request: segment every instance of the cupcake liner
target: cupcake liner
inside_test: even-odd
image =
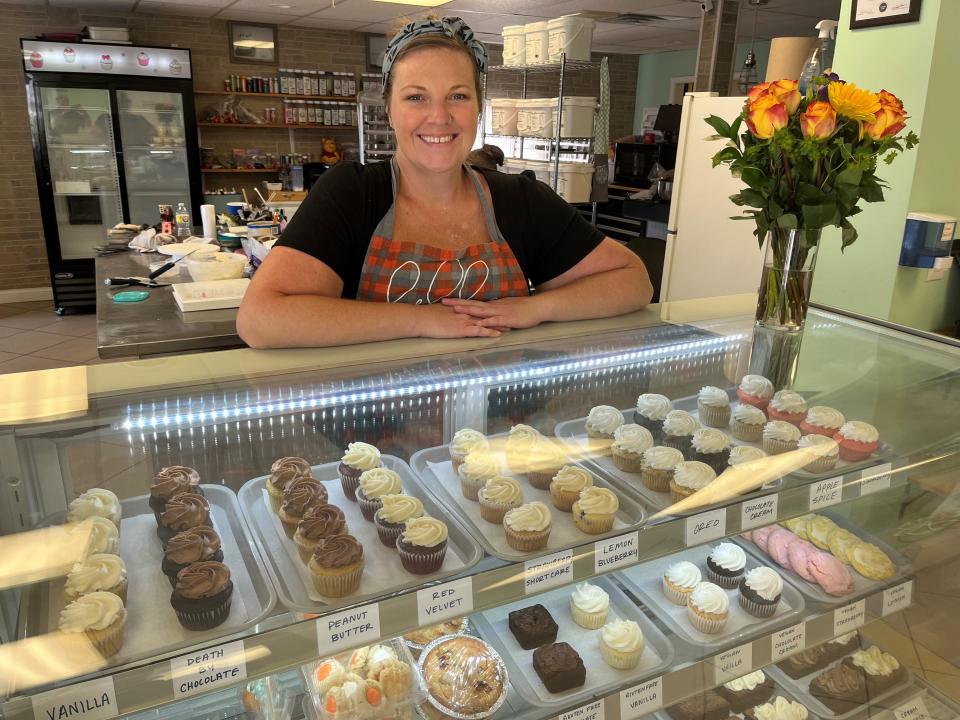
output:
[[[519,506],[518,504],[507,504],[491,502],[483,498],[479,498],[480,510],[480,514],[483,519],[494,524],[502,524],[504,516],[509,510]]]
[[[478,480],[467,479],[460,475],[460,481],[461,491],[464,497],[469,500],[478,501],[479,491],[482,489],[486,482],[486,478]]]
[[[809,473],[823,473],[828,472],[836,466],[838,460],[838,456],[826,456],[817,459],[802,468]]]
[[[797,449],[799,443],[778,440],[769,438],[763,438],[762,443],[763,450],[769,454],[780,454]]]
[[[652,491],[665,493],[670,491],[670,483],[673,474],[673,470],[664,470],[644,467],[641,476],[641,480],[646,487]]]
[[[771,420],[781,420],[799,427],[800,423],[804,421],[806,415],[806,411],[797,413],[792,413],[784,411],[779,411],[771,406],[767,410],[768,418]]]
[[[669,485],[672,502],[678,502],[689,496],[693,495],[695,491],[691,489],[683,488],[671,480]]]
[[[442,546],[432,550],[420,550],[412,552],[402,547],[398,539],[396,546],[403,568],[407,571],[418,575],[429,574],[438,571],[442,566],[447,547],[446,541]]]
[[[392,549],[396,548],[396,542],[402,533],[405,526],[401,523],[397,523],[392,526],[390,526],[375,522],[380,541],[383,545]]]
[[[598,514],[586,515],[581,515],[575,512],[574,517],[576,526],[583,532],[595,535],[612,531],[615,515],[611,514],[603,516]]]
[[[122,609],[120,615],[106,628],[99,630],[92,629],[85,632],[87,638],[104,658],[112,657],[118,653],[124,641],[124,631],[127,615],[126,609]]]
[[[282,489],[278,488],[268,479],[266,482],[266,487],[270,501],[271,508],[275,512],[279,512],[281,505],[283,493]]]
[[[362,514],[365,519],[370,522],[374,522],[374,515],[382,506],[382,500],[379,498],[367,498],[361,489],[356,494],[356,499]]]
[[[532,551],[541,550],[546,546],[551,530],[550,526],[543,530],[539,531],[517,531],[511,528],[507,525],[504,525],[505,536],[508,544],[513,549],[521,551]]]
[[[667,599],[677,605],[686,606],[688,599],[694,588],[690,588],[689,590],[685,590],[673,585],[664,578],[661,578],[662,591]]]
[[[741,607],[754,617],[763,618],[773,617],[779,604],[780,596],[778,596],[776,602],[766,603],[762,603],[751,600],[741,593],[739,596],[739,603]]]
[[[344,597],[355,591],[359,587],[364,565],[362,560],[347,568],[320,568],[321,573],[316,573],[311,566],[311,575],[315,589],[323,596],[337,598]]]
[[[698,412],[700,423],[706,427],[725,429],[729,424],[731,416],[731,410],[729,404],[721,407],[706,405],[698,400]]]
[[[304,563],[308,563],[314,552],[319,541],[308,542],[296,535],[293,538],[297,548],[299,556]]]
[[[734,419],[731,429],[733,437],[739,440],[747,442],[760,442],[762,438],[763,424],[752,424],[744,423],[738,420]]]
[[[574,503],[578,500],[580,491],[571,491],[555,488],[551,485],[550,492],[555,508],[565,512],[571,512]]]
[[[620,651],[609,647],[601,639],[599,643],[600,652],[603,659],[607,664],[616,669],[626,670],[631,669],[637,666],[643,653],[644,647],[644,643],[636,650],[630,652]]]
[[[281,510],[278,514],[284,531],[288,538],[292,539],[302,518],[298,518],[284,514]]]
[[[213,608],[201,610],[187,610],[174,608],[179,622],[185,628],[191,630],[206,630],[220,625],[226,620],[230,612],[232,592],[223,601]]]
[[[615,466],[619,469],[625,472],[636,473],[642,472],[643,468],[643,454],[629,453],[622,452],[614,449],[612,454],[612,458]]]
[[[570,605],[572,618],[578,626],[588,629],[599,629],[606,623],[608,614],[608,609],[597,612],[587,612],[577,607],[575,603],[571,600]]]
[[[464,462],[466,458],[466,454],[455,453],[452,448],[450,449],[451,463],[455,473]]]
[[[588,437],[594,439],[608,440],[612,441],[614,437],[612,433],[605,433],[595,429],[591,429],[588,425],[586,428],[586,432]]]
[[[719,634],[723,629],[727,620],[727,614],[721,617],[704,615],[699,613],[688,603],[688,617],[692,625],[697,629],[706,634]]]
[[[337,470],[340,478],[343,491],[349,500],[356,501],[356,491],[359,486],[359,478],[362,473],[341,463]],[[351,470],[355,472],[355,475],[350,473]]]
[[[550,484],[556,472],[549,473],[542,471],[529,471],[526,475],[528,481],[532,487],[542,490],[549,490]]]
[[[736,589],[739,585],[740,581],[743,576],[743,571],[733,576],[723,575],[716,572],[707,563],[706,572],[709,581],[725,589]]]

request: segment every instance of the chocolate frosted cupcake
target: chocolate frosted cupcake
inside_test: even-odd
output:
[[[346,533],[325,538],[319,541],[308,565],[315,588],[322,595],[335,598],[345,597],[358,589],[360,584],[364,565],[363,547],[355,537]]]
[[[388,494],[381,497],[381,507],[374,513],[374,522],[378,532],[378,536],[382,544],[391,548],[396,548],[396,542],[405,528],[407,520],[423,517],[424,510],[422,502],[414,497],[401,494]]]
[[[361,475],[359,479],[359,486],[356,492],[356,498],[363,516],[367,520],[373,523],[375,514],[382,506],[382,496],[387,495],[403,494],[403,489],[399,474],[391,469],[381,467],[365,471]]]
[[[162,570],[169,579],[172,587],[176,585],[176,581],[178,573],[192,563],[208,561],[222,562],[224,557],[219,536],[212,527],[203,525],[182,531],[173,536],[167,544],[162,562]]]
[[[700,427],[698,422],[690,413],[680,410],[674,410],[669,412],[663,422],[661,429],[660,441],[663,446],[676,448],[686,455],[690,452],[693,433]]]
[[[344,514],[341,509],[334,505],[327,504],[313,507],[307,511],[298,525],[293,537],[300,556],[304,563],[308,563],[320,541],[338,534],[347,534],[349,530],[346,523]]]
[[[408,520],[403,531],[397,539],[396,546],[404,569],[415,574],[427,574],[438,571],[443,563],[447,546],[448,529],[445,523],[432,517],[425,516]]]
[[[161,469],[153,479],[150,489],[149,507],[153,510],[158,523],[168,500],[176,495],[186,492],[202,495],[199,473],[195,469],[183,466],[169,466]]]
[[[719,430],[711,428],[699,428],[693,433],[691,441],[690,459],[703,462],[712,467],[717,474],[721,473],[727,467],[730,454],[730,441],[726,434]]]
[[[308,510],[327,503],[328,495],[326,488],[318,481],[311,477],[300,477],[287,484],[283,492],[279,514],[280,520],[287,535],[292,538],[300,521]]]
[[[233,587],[229,568],[221,562],[210,561],[192,563],[178,573],[171,599],[171,603],[181,625],[189,630],[207,630],[222,624],[229,616]]]
[[[644,393],[639,396],[636,403],[636,409],[634,415],[634,423],[647,429],[651,434],[655,442],[659,441],[662,424],[669,412],[673,409],[671,401],[664,395],[649,393]]]
[[[356,501],[356,491],[359,486],[359,479],[363,472],[382,466],[380,451],[375,446],[362,442],[354,442],[349,444],[338,468],[342,489],[347,498],[352,501]]]
[[[164,547],[172,537],[178,533],[191,528],[210,525],[210,512],[209,505],[205,497],[191,493],[184,493],[171,498],[167,503],[166,508],[161,515],[157,533]]]
[[[279,511],[282,500],[283,492],[287,485],[294,480],[305,477],[311,477],[311,466],[305,459],[297,457],[284,457],[275,461],[271,467],[271,473],[266,482],[266,486],[271,502],[271,506],[275,512]]]

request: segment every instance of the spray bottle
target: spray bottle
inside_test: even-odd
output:
[[[820,31],[817,44],[804,66],[799,79],[799,91],[804,95],[815,77],[826,75],[832,71],[833,59],[838,22],[833,20],[821,20],[815,27]]]

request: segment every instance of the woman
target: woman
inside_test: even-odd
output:
[[[493,337],[508,329],[531,327],[542,322],[595,318],[628,312],[647,305],[653,292],[645,269],[638,257],[588,224],[547,186],[527,178],[469,168],[464,162],[474,142],[481,101],[480,75],[485,68],[486,51],[459,17],[410,22],[389,42],[383,65],[386,108],[398,145],[393,163],[342,163],[322,175],[255,276],[241,305],[236,326],[242,338],[253,347],[326,346],[409,337]]]

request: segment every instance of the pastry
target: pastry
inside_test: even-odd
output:
[[[518,474],[526,474],[529,469],[528,459],[535,444],[543,440],[542,435],[534,428],[525,424],[519,424],[511,427],[505,445],[507,465],[511,472]]]
[[[809,521],[807,527],[807,535],[809,540],[815,545],[822,550],[829,550],[829,537],[838,527],[835,522],[828,517],[821,515],[813,515]]]
[[[857,669],[845,663],[841,663],[817,675],[809,684],[809,693],[836,714],[845,714],[858,708],[867,702],[868,698],[864,674]]]
[[[457,471],[463,496],[467,499],[476,501],[480,490],[488,479],[500,475],[501,469],[496,459],[490,452],[476,451],[467,455]]]
[[[286,484],[283,491],[279,511],[279,517],[287,536],[292,538],[296,531],[299,523],[303,518],[307,511],[314,507],[326,504],[328,499],[327,490],[320,482],[311,477],[300,477]]]
[[[854,630],[824,643],[822,646],[825,652],[831,661],[841,658],[859,649],[860,649],[860,637],[858,631]]]
[[[850,531],[843,528],[836,527],[828,534],[827,541],[829,551],[839,560],[847,565],[851,564],[851,560],[849,554],[853,547],[862,543],[862,540],[856,535]]]
[[[799,679],[818,670],[825,668],[834,658],[829,658],[823,644],[799,651],[784,660],[777,662],[776,666],[790,677],[794,679]]]
[[[151,483],[149,505],[153,511],[158,523],[160,514],[165,508],[166,502],[175,495],[185,492],[192,492],[198,494],[203,494],[200,488],[200,475],[195,469],[183,466],[169,466],[161,469],[156,475]]]
[[[303,518],[298,525],[293,538],[300,556],[304,563],[309,562],[320,540],[336,535],[349,533],[343,511],[335,505],[328,504],[315,507],[307,511]]]
[[[609,489],[592,486],[588,486],[581,491],[577,500],[573,503],[572,511],[576,527],[586,533],[595,535],[609,532],[613,527],[619,508],[619,501],[617,495]]]
[[[788,556],[789,568],[795,572],[806,581],[816,583],[816,578],[811,573],[809,567],[809,561],[812,556],[820,551],[811,542],[797,538],[797,540],[789,545],[787,550]]]
[[[699,391],[697,400],[699,421],[705,426],[711,428],[726,428],[730,422],[731,414],[730,401],[726,391],[714,386],[705,386]]]
[[[795,534],[784,528],[776,528],[770,535],[767,540],[767,554],[779,565],[784,568],[790,568],[789,551],[790,544],[801,541]]]
[[[601,588],[588,582],[582,582],[577,585],[570,599],[571,614],[577,625],[587,629],[597,629],[603,626],[607,618],[609,607],[609,594]]]
[[[817,584],[827,593],[834,596],[844,596],[852,593],[854,589],[853,578],[844,564],[828,553],[822,551],[811,556],[808,561],[808,572],[814,577]]]
[[[670,565],[662,577],[662,588],[665,596],[672,602],[678,605],[686,605],[690,595],[702,579],[700,568],[688,561],[679,561]]]
[[[579,654],[566,641],[539,646],[533,653],[533,668],[549,692],[557,693],[572,689],[583,685],[586,677],[584,664]]]
[[[879,435],[877,429],[868,423],[860,421],[846,421],[832,437],[839,443],[839,453],[840,459],[850,462],[855,462],[866,460],[879,447]]]
[[[484,520],[497,524],[502,524],[504,515],[513,508],[518,507],[523,503],[523,495],[522,490],[518,482],[512,478],[497,475],[487,480],[478,495],[480,506],[480,515]]]
[[[380,451],[373,445],[362,442],[349,443],[346,451],[342,458],[338,468],[342,489],[347,498],[352,501],[356,500],[356,491],[359,486],[359,478],[364,471],[382,466]]]
[[[811,460],[803,467],[805,471],[818,474],[829,472],[836,466],[839,456],[839,447],[837,442],[831,438],[821,434],[809,434],[801,437],[798,443],[798,449],[805,450]]]
[[[128,582],[125,564],[117,555],[105,553],[88,555],[82,562],[75,563],[66,578],[64,592],[68,601],[96,591],[104,591],[117,595],[125,604],[127,595]]]
[[[592,408],[589,412],[585,424],[585,429],[589,438],[612,440],[616,429],[624,424],[623,414],[618,409],[608,405],[600,405]]]
[[[758,463],[758,468],[764,466],[759,463],[769,456],[761,449],[756,447],[744,445],[731,447],[728,460],[728,466],[733,467],[756,462]]]
[[[229,568],[221,562],[210,561],[192,563],[178,573],[171,599],[171,604],[181,625],[190,630],[208,630],[223,623],[229,615],[233,590],[233,585]]]
[[[102,517],[113,523],[119,531],[122,512],[119,500],[113,492],[102,488],[91,488],[70,502],[66,517],[67,522],[80,522],[92,517]]]
[[[314,677],[316,681],[318,694],[323,695],[328,692],[331,688],[342,683],[346,671],[342,664],[334,658],[329,658],[318,665],[314,673]]]
[[[797,426],[806,418],[807,410],[806,400],[798,393],[790,390],[780,390],[773,395],[766,411],[770,420],[782,420]]]
[[[602,657],[607,664],[614,668],[623,670],[635,668],[639,663],[645,647],[645,639],[637,621],[616,619],[604,625],[600,633],[599,644]]]
[[[361,474],[355,496],[363,516],[368,521],[373,522],[375,513],[382,505],[381,497],[387,495],[402,494],[403,490],[399,474],[393,470],[384,467],[380,467],[365,471]]]
[[[449,449],[453,468],[455,472],[470,452],[477,451],[489,451],[490,446],[489,442],[483,433],[477,431],[469,428],[464,428],[457,431],[453,437]]]
[[[693,434],[691,440],[690,459],[706,463],[718,474],[727,468],[730,455],[730,442],[725,432],[712,428],[699,428]]]
[[[177,576],[181,570],[195,562],[210,561],[222,562],[224,558],[220,537],[212,527],[202,525],[178,533],[172,537],[166,546],[161,568],[170,581],[171,586],[175,586]]]
[[[459,715],[482,717],[493,713],[501,703],[506,692],[507,674],[500,657],[484,641],[468,636],[459,636],[436,643],[421,660],[421,670],[425,689],[436,706]]]
[[[896,576],[896,569],[889,556],[874,544],[860,542],[852,547],[848,553],[849,562],[857,572],[867,578],[880,581],[888,580]]]
[[[387,494],[380,497],[381,507],[374,513],[374,523],[377,529],[379,539],[384,546],[395,549],[397,540],[405,528],[406,521],[424,516],[424,510],[422,502],[417,498],[402,494]]]
[[[864,650],[858,650],[848,657],[844,658],[844,663],[862,672],[866,681],[867,691],[871,696],[875,696],[889,689],[900,682],[903,676],[904,672],[898,660],[892,655],[883,651],[879,647],[874,645]]]
[[[826,406],[813,406],[808,409],[805,419],[799,425],[803,434],[817,434],[832,437],[846,421],[842,413],[833,408]]]
[[[794,425],[785,421],[775,420],[767,423],[762,430],[762,446],[765,452],[774,455],[796,450],[801,436],[800,430]]]
[[[553,478],[567,462],[567,455],[556,442],[545,438],[542,438],[531,446],[527,458],[527,471],[526,476],[528,481],[534,488],[547,490]]]
[[[396,543],[402,566],[407,571],[419,575],[433,573],[440,569],[443,563],[447,548],[448,530],[444,522],[428,516],[408,519]]]
[[[553,478],[550,485],[550,493],[555,507],[560,510],[566,512],[572,511],[572,507],[579,497],[581,492],[584,488],[592,486],[594,481],[592,473],[584,468],[573,465],[565,465]]]
[[[298,457],[282,457],[274,462],[271,467],[271,473],[265,484],[274,512],[279,510],[283,492],[287,484],[298,478],[311,477],[311,466],[305,459]]]
[[[424,646],[437,639],[443,636],[462,633],[467,629],[466,619],[462,617],[451,619],[435,625],[419,629],[406,634],[403,636],[406,641],[417,645]]]
[[[670,447],[676,448],[686,455],[690,450],[693,433],[699,428],[699,423],[690,413],[680,410],[671,410],[662,423],[660,440],[661,444]]]
[[[649,393],[644,393],[639,396],[636,403],[636,409],[634,415],[634,423],[646,428],[653,435],[654,442],[658,442],[662,424],[668,413],[673,409],[671,401],[664,395]]]
[[[177,533],[194,527],[210,525],[210,515],[209,504],[205,497],[191,493],[183,493],[172,498],[167,502],[165,511],[161,514],[161,522],[157,529],[157,534],[165,548],[168,541]]]
[[[413,683],[413,673],[408,663],[395,659],[386,663],[380,668],[377,678],[382,688],[384,696],[390,700],[402,700],[410,695]]]
[[[776,524],[771,525],[759,528],[752,531],[751,539],[757,547],[766,553],[768,550],[768,546],[769,538],[774,531],[780,528],[780,526]]]
[[[762,618],[772,617],[775,613],[781,599],[783,587],[783,582],[778,572],[771,568],[760,566],[745,573],[739,584],[739,605],[752,616]]]
[[[537,604],[513,611],[508,614],[508,627],[520,646],[525,650],[530,650],[555,641],[558,633],[558,625],[551,615],[542,604]]]
[[[797,702],[789,700],[781,696],[777,696],[772,701],[744,711],[744,720],[807,720],[809,713],[806,707]]]
[[[707,575],[708,580],[724,588],[731,589],[736,588],[744,574],[746,562],[746,554],[740,546],[730,542],[720,542],[709,554],[706,561]]]
[[[764,674],[763,670],[757,670],[748,674],[730,681],[716,688],[716,692],[728,702],[733,713],[737,714],[742,713],[748,709],[767,702],[773,695],[775,688],[773,681]]]
[[[348,534],[339,534],[320,539],[308,563],[308,567],[316,590],[323,596],[337,598],[344,597],[357,590],[360,584],[364,566],[363,547],[356,538]]]
[[[700,582],[689,596],[687,601],[688,619],[697,630],[707,634],[716,634],[721,633],[729,615],[729,599],[724,590],[715,584],[708,582]]]
[[[82,546],[86,546],[88,553],[102,553],[119,554],[119,530],[110,520],[100,517],[91,517],[73,526],[71,537],[75,537],[77,542]]]
[[[332,718],[341,716],[348,716],[358,713],[363,705],[367,704],[367,682],[357,674],[348,672],[342,679],[340,683],[331,687],[324,696],[322,702],[326,715]]]
[[[523,551],[531,551],[540,550],[546,547],[551,529],[551,513],[549,509],[543,502],[533,501],[512,509],[505,514],[503,520],[503,525],[507,542],[512,549]]]
[[[393,648],[388,645],[378,644],[370,647],[368,653],[364,670],[368,678],[379,681],[383,669],[392,662],[398,660],[397,655]]]
[[[667,715],[674,720],[726,720],[730,717],[731,709],[727,701],[714,690],[707,690],[669,707],[666,711]]]
[[[716,474],[710,466],[698,461],[685,461],[677,464],[674,470],[673,477],[670,482],[671,497],[674,503],[692,495],[705,487],[716,479]]]
[[[662,446],[654,446],[645,451],[643,455],[641,469],[641,480],[648,489],[657,492],[669,492],[674,470],[676,466],[684,461],[683,454],[675,448]]]
[[[784,521],[783,524],[786,528],[793,532],[800,538],[804,540],[809,540],[809,526],[815,516],[810,514],[800,516]]]
[[[59,631],[66,633],[84,633],[101,656],[108,658],[118,653],[124,640],[124,630],[127,614],[122,600],[115,594],[103,591],[95,591],[82,596],[66,605],[59,615]]]
[[[614,433],[614,441],[611,448],[614,465],[619,469],[625,472],[638,473],[642,472],[643,456],[644,452],[653,446],[653,436],[647,428],[634,423],[621,425]]]
[[[365,675],[366,671],[367,663],[369,659],[372,647],[370,645],[355,649],[351,654],[346,667],[347,672]]]
[[[754,374],[748,374],[743,377],[737,391],[737,395],[742,403],[754,406],[765,412],[774,392],[774,388],[772,383],[766,378],[762,376]]]
[[[748,442],[759,442],[761,439],[763,427],[767,421],[767,417],[762,410],[752,405],[746,404],[741,404],[732,410],[732,424],[731,431],[734,438]]]

